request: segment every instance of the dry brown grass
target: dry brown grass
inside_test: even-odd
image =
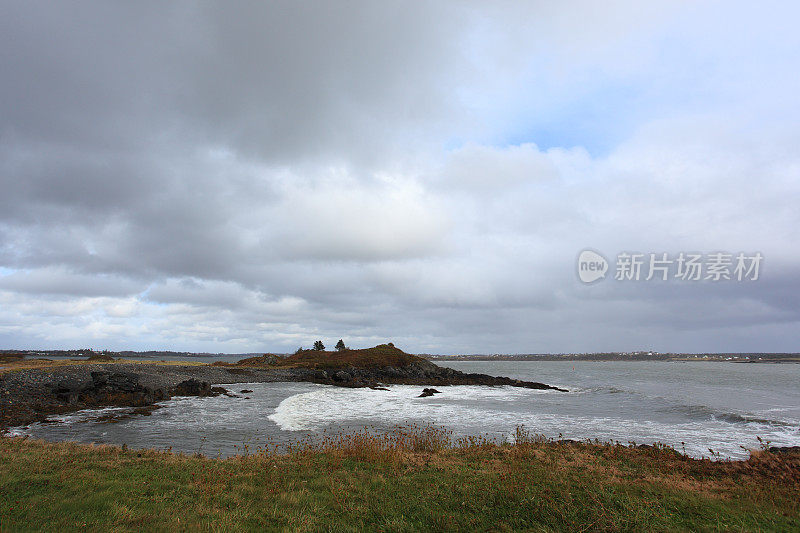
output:
[[[53,360],[42,359],[25,359],[0,365],[0,374],[22,370],[51,369],[73,366],[95,365],[100,364],[104,365],[125,364],[135,364],[165,366],[173,366],[177,365],[186,366],[204,366],[208,363],[193,361],[146,361],[131,359],[118,359],[111,361],[92,361],[85,359]]]
[[[338,351],[301,350],[291,356],[280,358],[273,364],[267,365],[295,368],[306,368],[329,369],[353,367],[360,368],[370,368],[390,366],[401,367],[416,363],[428,363],[425,359],[406,353],[390,344],[383,344],[371,348],[361,349],[349,349]],[[235,364],[239,366],[265,366],[262,357],[247,358]]]

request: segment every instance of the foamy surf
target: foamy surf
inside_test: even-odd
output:
[[[439,386],[440,394],[425,398],[419,398],[422,386],[394,385],[387,391],[367,389],[349,389],[334,387],[326,387],[310,392],[294,395],[282,401],[269,418],[285,431],[318,430],[331,425],[346,425],[354,421],[385,425],[400,424],[423,421],[435,424],[445,424],[495,415],[499,413],[476,405],[481,404],[516,402],[545,394],[559,394],[553,391],[543,391],[511,387]]]
[[[759,437],[776,445],[800,445],[800,427],[786,422],[775,423],[767,420],[750,420],[745,417],[732,416],[727,419],[718,418],[709,412],[701,419],[678,422],[647,420],[637,416],[626,417],[626,410],[620,410],[618,416],[595,416],[580,413],[580,409],[566,409],[561,413],[549,413],[555,405],[569,400],[552,392],[503,387],[496,388],[465,386],[438,387],[442,394],[419,399],[420,386],[394,386],[388,391],[327,387],[291,396],[282,401],[269,418],[283,431],[319,431],[329,427],[356,425],[386,427],[411,424],[430,424],[451,429],[458,435],[482,434],[499,439],[511,439],[515,426],[524,425],[531,432],[552,438],[595,439],[605,442],[649,444],[660,442],[697,457],[719,454],[728,458],[747,457],[747,450],[759,447]]]

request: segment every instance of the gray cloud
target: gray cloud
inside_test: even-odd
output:
[[[112,297],[124,297],[140,293],[146,286],[124,277],[96,276],[70,273],[61,269],[44,268],[10,274],[0,278],[0,290],[10,291],[30,295],[61,295],[87,297],[107,296]]]
[[[316,5],[243,3],[235,6],[177,1],[166,7],[156,2],[98,6],[93,1],[59,5],[30,3],[23,5],[11,3],[4,8],[2,32],[6,71],[16,73],[3,83],[0,99],[15,103],[4,111],[4,134],[42,142],[103,149],[149,149],[171,143],[234,147],[239,151],[271,160],[296,162],[298,158],[362,154],[382,148],[388,138],[416,126],[428,127],[447,104],[441,83],[458,63],[460,15],[452,9],[421,4],[356,2],[351,5],[321,3]]]
[[[416,351],[550,351],[652,348],[666,350],[796,349],[798,212],[788,199],[798,196],[797,130],[782,92],[794,59],[734,55],[704,41],[673,43],[676,28],[697,34],[677,3],[611,3],[599,9],[590,2],[564,7],[431,3],[212,4],[188,2],[119,4],[8,2],[0,19],[0,68],[7,73],[0,86],[0,341],[8,346],[98,344],[102,346],[223,350],[292,349],[317,337],[366,344],[390,338]],[[604,283],[589,288],[576,282],[575,254],[588,245],[610,255],[623,251],[761,251],[766,257],[764,279],[752,284]],[[605,152],[557,143],[542,127],[588,109],[617,109],[626,128],[604,115],[593,127],[616,140]],[[714,67],[713,75],[693,70],[693,57],[658,58],[662,38],[679,51],[690,44]],[[757,92],[745,92],[747,72],[775,82]],[[706,98],[675,87],[680,82],[702,78]],[[628,115],[619,94],[641,95]],[[730,12],[733,21],[753,18],[741,5]],[[575,9],[593,10],[590,23],[571,16]],[[581,120],[564,126],[578,132],[593,113],[587,110]],[[702,6],[697,17],[714,16],[713,7]],[[768,49],[766,37],[752,48]]]

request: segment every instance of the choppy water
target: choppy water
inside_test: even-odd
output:
[[[429,398],[416,398],[423,386],[390,386],[391,390],[349,389],[302,383],[237,384],[228,387],[233,391],[252,389],[246,398],[184,398],[168,401],[150,416],[137,416],[111,424],[98,421],[100,415],[127,412],[123,408],[88,411],[52,418],[52,422],[12,430],[17,434],[27,434],[44,439],[123,444],[133,447],[151,447],[224,456],[264,447],[268,443],[282,445],[309,434],[340,429],[348,430],[369,426],[380,429],[409,424],[431,424],[452,430],[456,435],[487,435],[499,439],[510,436],[518,424],[547,437],[644,443],[663,442],[694,456],[710,456],[709,448],[727,458],[747,457],[745,449],[758,448],[757,436],[776,445],[800,445],[800,364],[677,363],[655,362],[455,362],[447,364],[457,369],[545,382],[569,389],[568,393],[501,387],[453,386],[436,388],[443,393]]]

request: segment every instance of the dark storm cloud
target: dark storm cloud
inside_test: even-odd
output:
[[[235,180],[236,167],[254,158],[273,167],[306,159],[348,163],[373,158],[414,127],[432,127],[446,105],[440,83],[458,53],[453,31],[459,18],[438,8],[394,3],[364,3],[359,5],[283,3],[279,4],[241,3],[217,6],[195,2],[115,4],[7,3],[0,25],[3,72],[10,73],[0,85],[0,166],[0,224],[5,225],[6,245],[15,240],[14,250],[3,249],[5,262],[19,265],[78,261],[87,269],[158,272],[216,277],[228,276],[229,265],[257,252],[240,242],[240,229],[230,220],[237,212],[274,201],[270,175]],[[65,249],[103,248],[104,254],[69,253],[38,245],[55,228]],[[210,169],[209,152],[217,150],[234,155],[226,169]],[[285,223],[268,215],[257,222],[274,228]],[[301,172],[297,179],[315,180]],[[86,233],[98,242],[87,244]],[[256,178],[264,184],[252,190]],[[13,239],[20,230],[26,238]]]
[[[1,25],[4,79],[0,95],[4,104],[2,133],[28,141],[113,150],[118,147],[148,149],[172,142],[195,142],[232,147],[266,159],[295,162],[297,157],[323,157],[359,147],[365,154],[399,129],[430,124],[430,117],[446,104],[438,84],[458,55],[457,14],[419,4],[391,3],[257,3],[218,4],[188,2],[78,3],[6,3]]]

